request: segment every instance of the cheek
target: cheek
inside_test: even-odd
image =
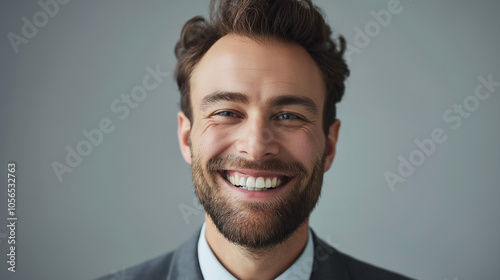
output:
[[[286,140],[282,142],[283,147],[289,152],[292,157],[301,162],[305,163],[306,167],[310,163],[312,163],[312,159],[321,156],[323,152],[325,143],[324,144],[323,135],[318,135],[297,131],[297,133],[293,133],[293,135],[287,135]]]
[[[220,129],[215,126],[207,129],[199,136],[196,143],[193,142],[193,148],[197,149],[199,153],[203,154],[206,159],[207,160],[221,153],[226,150],[229,144],[229,140],[231,136],[230,130],[226,129]]]

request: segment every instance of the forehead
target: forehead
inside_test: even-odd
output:
[[[237,35],[226,35],[217,41],[207,52],[194,69],[190,80],[191,100],[194,111],[196,112],[200,101],[204,96],[217,91],[238,92],[247,95],[250,102],[255,101],[263,102],[278,95],[303,95],[313,100],[320,109],[325,99],[325,88],[319,67],[305,49],[299,45],[274,41],[268,41],[258,42],[250,38]]]

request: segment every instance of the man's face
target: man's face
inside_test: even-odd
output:
[[[284,241],[305,221],[316,204],[321,190],[323,174],[330,166],[333,160],[339,125],[338,121],[331,125],[329,134],[325,136],[322,126],[325,89],[320,70],[308,53],[301,46],[272,41],[257,42],[249,38],[235,35],[227,35],[214,44],[195,67],[190,80],[192,115],[192,124],[183,113],[179,113],[179,138],[183,155],[187,162],[191,164],[196,194],[220,232],[230,241],[254,249],[265,249]]]

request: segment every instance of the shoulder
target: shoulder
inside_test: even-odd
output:
[[[340,253],[342,257],[344,263],[349,273],[353,279],[363,279],[398,280],[409,280],[412,279],[407,277],[391,271],[381,268],[356,259],[346,254]]]
[[[362,280],[410,280],[410,278],[370,264],[352,257],[348,255],[338,251],[321,239],[316,236],[313,231],[314,249],[314,262],[312,275],[311,279],[326,279],[323,277],[328,277],[331,275],[335,275],[336,279]]]
[[[121,271],[113,271],[109,274],[95,280],[100,280],[133,279],[165,279],[175,251],[171,252],[158,257],[128,268]]]
[[[138,280],[148,280],[193,279],[202,279],[201,272],[199,266],[197,250],[197,243],[199,236],[199,231],[178,248],[173,251],[129,268],[117,272],[113,272],[95,280],[113,280],[117,279]]]

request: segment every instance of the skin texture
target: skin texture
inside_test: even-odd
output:
[[[323,175],[330,167],[334,159],[340,121],[336,120],[330,127],[326,137],[322,128],[322,120],[325,98],[325,87],[319,68],[304,48],[298,45],[270,40],[254,40],[247,37],[231,34],[223,37],[214,44],[195,67],[190,80],[191,92],[192,122],[180,111],[178,115],[178,136],[183,157],[192,167],[195,190],[206,210],[206,238],[212,250],[224,267],[239,279],[274,279],[287,269],[298,257],[306,245],[308,234],[308,218],[319,197]],[[224,173],[228,171],[258,177],[287,176],[288,182],[275,190],[255,192],[238,189],[225,180]]]

